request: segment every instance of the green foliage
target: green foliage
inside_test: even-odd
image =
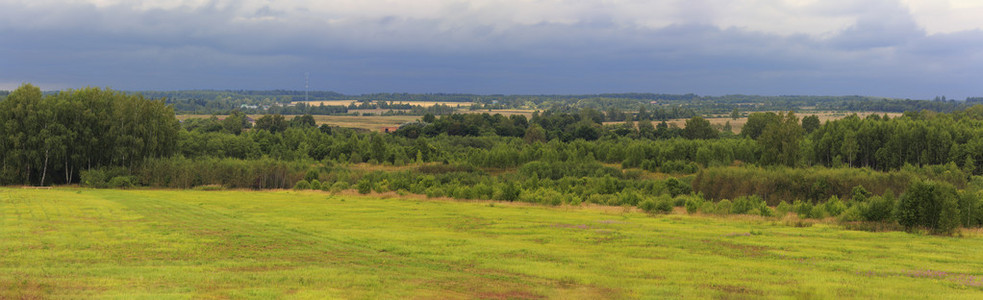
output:
[[[372,182],[368,179],[364,178],[357,181],[356,188],[360,194],[367,194],[371,192],[373,187],[373,186]]]
[[[312,186],[311,185],[307,180],[300,180],[296,182],[293,188],[295,190],[306,190],[311,189]]]
[[[700,207],[698,211],[706,214],[712,214],[716,213],[716,206],[713,202],[709,201],[705,201]]]
[[[308,170],[305,174],[304,179],[310,182],[312,182],[315,180],[319,180],[320,178],[320,174],[317,170],[311,169],[312,170]]]
[[[775,212],[778,216],[783,217],[789,213],[790,212],[797,212],[793,206],[787,202],[785,201],[781,201],[776,207]]]
[[[801,218],[808,218],[812,217],[812,214],[814,210],[814,205],[810,203],[799,200],[795,200],[792,204],[792,212],[794,212]]]
[[[654,213],[656,209],[657,203],[656,199],[652,198],[648,198],[638,204],[638,208],[648,213]]]
[[[47,185],[53,183],[71,183],[80,178],[80,170],[108,167],[134,167],[151,158],[166,157],[176,152],[181,129],[172,109],[161,100],[148,100],[139,95],[131,95],[106,89],[90,88],[71,90],[45,95],[35,86],[26,83],[8,95],[4,101],[0,101],[0,154],[0,184],[28,184]]]
[[[818,117],[814,115],[809,115],[811,116],[806,116],[802,118],[802,127],[805,133],[810,134],[821,126],[821,123]]]
[[[641,201],[642,197],[637,191],[631,190],[627,190],[621,192],[617,194],[617,199],[618,203],[615,205],[627,205],[636,206]]]
[[[769,204],[776,205],[783,200],[805,198],[817,202],[824,201],[834,195],[842,198],[851,197],[854,187],[864,186],[877,195],[888,190],[903,191],[908,188],[910,182],[921,179],[929,179],[944,180],[955,185],[966,184],[961,171],[944,168],[937,169],[933,167],[916,168],[887,172],[880,172],[867,169],[847,168],[825,168],[821,167],[801,168],[773,167],[769,168],[749,167],[734,168],[730,167],[712,167],[701,170],[693,179],[692,188],[697,192],[702,192],[710,199],[734,198],[746,195],[762,195]]]
[[[890,191],[883,195],[871,197],[867,202],[858,204],[861,208],[860,213],[863,219],[867,221],[880,222],[892,220],[895,214],[894,210],[896,206],[896,199]]]
[[[898,202],[895,210],[896,220],[909,231],[916,227],[924,227],[930,229],[933,233],[948,234],[960,225],[959,211],[956,190],[950,185],[943,183],[931,181],[920,181],[912,184]]]
[[[133,176],[114,176],[107,182],[106,187],[111,188],[130,188],[136,186],[136,178]]]
[[[704,205],[704,201],[703,199],[699,197],[692,196],[690,197],[685,197],[686,201],[685,202],[685,206],[687,213],[691,214],[695,213]]]
[[[310,181],[310,189],[315,190],[321,190],[322,188],[322,184],[319,180],[315,179],[314,179]]]
[[[661,195],[655,199],[657,200],[653,211],[660,213],[667,214],[671,213],[674,207],[672,198],[666,195]]]
[[[839,200],[837,196],[833,195],[823,204],[823,208],[826,212],[827,215],[835,217],[843,213],[847,208],[846,204]]]
[[[717,214],[727,214],[732,212],[733,210],[733,205],[731,201],[727,199],[724,199],[716,203],[714,213]]]
[[[755,195],[750,196],[745,196],[739,197],[734,199],[731,209],[730,213],[735,214],[759,214],[761,206],[766,206],[765,202],[759,197]]]
[[[710,122],[699,116],[694,116],[685,122],[685,127],[683,130],[683,137],[690,139],[712,139],[718,137],[718,131],[711,126]]]
[[[851,195],[850,200],[854,202],[865,202],[870,196],[871,198],[871,193],[866,190],[862,185],[858,185],[853,187],[851,191]]]
[[[788,166],[794,166],[799,159],[800,153],[800,143],[804,135],[802,127],[799,125],[798,118],[791,111],[785,114],[778,114],[778,123],[771,123],[766,125],[761,134],[757,139],[761,145],[763,150],[761,158],[762,163],[767,164],[776,164]]]

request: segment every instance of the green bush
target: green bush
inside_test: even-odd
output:
[[[316,170],[309,170],[305,173],[304,180],[305,180],[309,182],[313,182],[314,180],[318,180],[320,179],[320,175],[318,171]]]
[[[343,181],[339,181],[330,186],[331,192],[335,193],[340,192],[349,188],[350,187],[348,183]]]
[[[894,197],[892,193],[886,193],[885,195],[868,198],[867,203],[861,204],[859,211],[863,220],[877,222],[889,221],[893,219],[894,212],[893,212],[896,205]]]
[[[697,197],[687,197],[687,199],[685,205],[687,213],[692,214],[698,211],[701,206],[703,206],[704,202],[703,200]]]
[[[727,214],[731,212],[733,208],[731,207],[733,206],[731,201],[727,199],[724,199],[720,201],[714,206],[716,206],[715,213],[718,214]]]
[[[673,198],[673,206],[680,207],[681,207],[685,206],[687,201],[690,197],[689,195],[678,195]]]
[[[322,185],[320,181],[316,179],[315,179],[311,181],[310,182],[310,189],[315,190],[320,190],[322,189]]]
[[[107,175],[103,170],[99,169],[90,169],[88,170],[82,170],[80,174],[80,183],[84,186],[99,188],[105,188],[107,180]]]
[[[648,213],[654,213],[657,203],[656,205],[656,200],[652,198],[647,198],[647,199],[639,203],[638,208]]]
[[[759,208],[765,205],[764,201],[759,197],[755,195],[750,196],[744,196],[734,199],[731,209],[730,213],[735,214],[757,214],[760,212]]]
[[[812,215],[813,207],[812,203],[806,202],[799,200],[795,200],[792,205],[792,211],[796,213],[800,218],[808,218]]]
[[[367,179],[364,178],[359,180],[356,184],[356,188],[360,194],[367,194],[371,192],[373,187],[373,185],[371,181]]]
[[[711,201],[704,201],[704,203],[700,206],[699,211],[706,214],[711,214],[716,212],[716,208],[714,203]]]
[[[773,210],[769,207],[766,205],[761,205],[758,209],[758,214],[761,216],[767,217],[771,217],[775,215]]]
[[[790,212],[794,211],[794,209],[792,205],[785,201],[781,201],[776,207],[775,212],[779,217],[783,217],[789,213]]]
[[[293,188],[295,190],[306,190],[311,189],[311,184],[306,180],[301,180],[297,182],[296,182]]]
[[[925,227],[938,234],[949,234],[961,224],[956,189],[951,185],[946,183],[931,181],[917,181],[911,185],[898,202],[895,209],[895,216],[899,224],[909,231],[916,227]]]
[[[116,176],[109,180],[107,184],[108,188],[130,188],[135,186],[136,176]]]
[[[832,195],[822,206],[826,211],[827,215],[836,217],[843,213],[848,207],[841,201],[839,199],[836,195]]]
[[[857,203],[849,208],[841,214],[840,214],[838,218],[840,222],[855,222],[864,220],[863,215],[863,211],[867,210],[868,203]]]
[[[674,207],[674,199],[668,195],[661,195],[658,197],[656,197],[656,203],[655,212],[662,213],[666,214],[671,213]]]
[[[626,205],[637,206],[641,199],[641,195],[637,192],[633,190],[627,190],[621,192],[617,194],[619,204],[616,205]]]
[[[827,211],[823,205],[815,205],[817,206],[813,206],[811,211],[808,216],[809,218],[822,219],[823,219],[829,216],[828,212]]]

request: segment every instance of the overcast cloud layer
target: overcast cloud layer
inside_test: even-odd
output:
[[[11,89],[27,81],[49,90],[99,85],[125,90],[224,89],[304,89],[304,72],[310,72],[311,89],[348,93],[387,92],[550,93],[654,92],[711,94],[763,94],[864,95],[914,98],[983,96],[983,5],[981,0],[646,0],[483,0],[465,1],[419,0],[269,1],[181,0],[153,1],[93,0],[61,1],[34,0],[0,0],[0,89]]]

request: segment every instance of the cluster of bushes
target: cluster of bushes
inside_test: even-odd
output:
[[[304,176],[311,163],[299,161],[290,162],[270,159],[244,160],[228,158],[211,158],[191,159],[178,156],[167,158],[150,158],[137,167],[131,168],[113,167],[97,168],[81,171],[81,185],[100,188],[144,186],[166,188],[192,188],[200,186],[221,186],[227,188],[274,189],[288,188]]]
[[[868,169],[848,168],[826,168],[822,167],[802,168],[773,167],[769,168],[754,167],[734,168],[712,167],[701,170],[693,180],[693,189],[712,199],[734,198],[746,195],[760,195],[771,205],[777,205],[779,201],[787,199],[802,199],[814,202],[821,202],[833,196],[843,198],[850,197],[852,188],[858,186],[866,187],[875,194],[881,194],[888,190],[904,192],[913,181],[928,179],[943,181],[956,186],[965,186],[968,175],[953,165],[947,166],[928,166],[921,168],[909,166],[897,171],[881,172]]]

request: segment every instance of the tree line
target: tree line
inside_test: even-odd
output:
[[[115,91],[90,88],[64,91],[44,97],[39,88],[29,84],[19,87],[0,102],[0,152],[3,156],[0,172],[0,182],[7,184],[11,183],[45,185],[55,182],[68,183],[75,182],[81,170],[112,166],[134,167],[149,158],[169,156],[178,151],[179,124],[175,118],[173,109],[158,100],[149,100]]]
[[[680,205],[693,212],[777,215],[794,212],[805,218],[837,217],[847,222],[876,222],[943,232],[954,226],[978,226],[979,194],[978,141],[983,105],[951,113],[909,112],[899,117],[851,117],[823,123],[815,115],[799,119],[795,113],[750,113],[740,134],[718,129],[700,116],[692,116],[682,128],[631,116],[625,123],[604,125],[610,114],[594,109],[544,111],[527,118],[521,115],[475,114],[426,115],[391,134],[364,132],[316,124],[313,116],[265,115],[251,122],[242,111],[225,116],[177,121],[172,108],[162,101],[93,87],[44,95],[36,86],[24,85],[0,101],[0,150],[4,153],[0,184],[44,185],[76,182],[95,187],[149,186],[179,188],[218,186],[233,188],[309,188],[422,194],[433,197],[522,201],[553,205],[588,203],[635,206],[654,213]],[[398,166],[403,171],[370,171],[361,164]],[[905,145],[906,150],[884,154],[893,145]],[[881,196],[897,192],[900,198]]]

